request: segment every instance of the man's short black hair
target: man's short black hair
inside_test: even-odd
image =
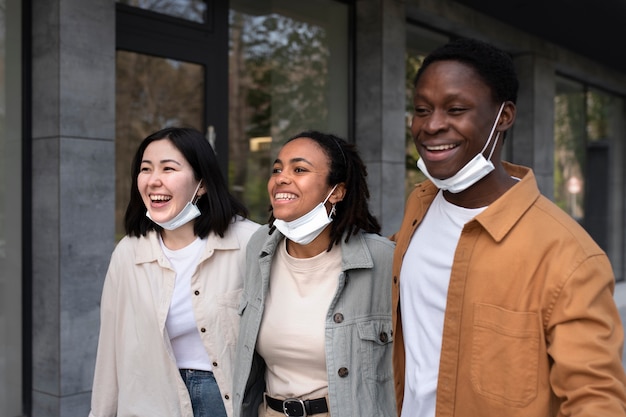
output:
[[[516,103],[519,84],[513,61],[510,55],[492,45],[478,40],[466,38],[458,38],[436,49],[425,58],[415,77],[414,84],[415,86],[426,68],[431,64],[438,61],[454,60],[464,63],[474,68],[484,81],[491,88],[494,100],[498,102],[510,101]]]

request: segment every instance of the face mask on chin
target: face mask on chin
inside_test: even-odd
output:
[[[309,212],[297,219],[289,222],[284,221],[279,219],[275,219],[273,225],[284,235],[290,240],[301,245],[306,245],[310,243],[323,231],[326,226],[332,222],[335,209],[334,203],[329,215],[326,209],[325,204],[337,186],[336,184],[323,202],[319,204]]]
[[[466,190],[495,169],[491,159],[493,153],[499,138],[500,132],[497,133],[491,151],[487,160],[483,154],[487,148],[490,142],[505,104],[506,103],[502,103],[497,115],[486,143],[481,152],[473,158],[453,176],[446,179],[439,179],[432,176],[428,171],[421,157],[418,161],[417,165],[424,175],[429,179],[440,189],[456,193]]]
[[[192,220],[196,218],[201,214],[197,206],[193,202],[195,198],[200,186],[203,181],[200,181],[193,194],[192,198],[178,214],[173,218],[167,221],[163,222],[158,222],[153,219],[150,215],[149,210],[146,211],[146,216],[155,223],[167,230],[174,230],[186,224]]]

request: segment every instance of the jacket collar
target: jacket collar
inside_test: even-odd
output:
[[[475,222],[479,223],[490,235],[494,241],[499,242],[505,237],[518,221],[540,196],[540,192],[532,169],[502,161],[504,167],[509,175],[520,179],[520,181],[501,196],[465,227],[470,227]],[[411,233],[398,235],[398,245],[401,245],[400,238],[410,239],[414,231],[423,218],[430,205],[436,196],[438,189],[429,179],[416,186],[409,198],[414,200],[408,202],[407,207],[415,211],[415,218],[419,220],[412,225],[413,229]]]
[[[476,217],[475,221],[481,224],[484,228],[496,242],[500,242],[523,216],[540,196],[540,194],[533,171],[529,168],[505,162],[502,164],[510,175],[521,180],[489,206],[489,207]]]
[[[137,245],[136,255],[135,260],[137,264],[146,263],[157,261],[160,263],[164,263],[164,257],[159,240],[158,232],[152,230],[147,233],[145,238],[140,238]],[[236,234],[229,229],[224,234],[223,238],[212,232],[206,237],[206,244],[202,255],[199,261],[199,263],[210,257],[217,250],[239,250],[241,246]]]

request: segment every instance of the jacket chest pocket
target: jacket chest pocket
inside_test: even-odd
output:
[[[392,334],[392,324],[390,319],[373,319],[366,321],[357,323],[357,328],[363,355],[361,358],[361,366],[363,366],[365,376],[369,379],[376,381],[385,381],[392,378],[391,356],[393,339]]]
[[[538,372],[538,361],[540,337],[538,315],[532,312],[517,312],[506,310],[496,306],[484,304],[475,304],[474,309],[471,373],[471,380],[475,391],[484,396],[512,407],[524,407],[534,400],[537,394]]]
[[[235,345],[238,336],[239,322],[240,315],[238,313],[238,309],[240,305],[241,293],[241,289],[237,289],[223,294],[217,297],[213,306],[214,314],[207,317],[208,322],[206,326],[212,326],[215,330],[214,335],[220,335],[224,343],[230,346]]]

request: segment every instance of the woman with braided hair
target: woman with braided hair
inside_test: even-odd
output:
[[[380,225],[369,209],[366,169],[354,146],[333,135],[310,131],[301,133],[288,140],[278,152],[268,184],[271,207],[269,224],[260,228],[252,237],[248,245],[244,288],[239,310],[241,315],[239,339],[236,352],[233,401],[235,417],[269,416],[396,416],[391,366],[391,265],[394,246],[389,240],[380,236]]]

